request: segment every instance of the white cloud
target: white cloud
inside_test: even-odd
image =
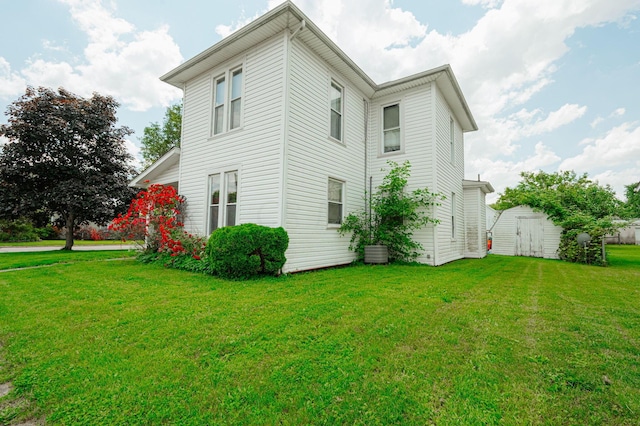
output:
[[[143,111],[155,106],[166,106],[182,96],[180,91],[160,81],[158,77],[178,65],[182,59],[179,48],[168,33],[168,26],[163,26],[151,31],[139,31],[130,23],[118,17],[101,2],[78,0],[58,0],[69,7],[72,18],[87,36],[88,42],[84,49],[84,56],[73,63],[62,61],[47,61],[39,58],[31,59],[19,73],[11,71],[7,63],[0,60],[0,96],[14,96],[18,85],[21,93],[27,84],[35,86],[63,87],[82,96],[89,96],[94,92],[113,96],[125,106],[135,111]],[[48,49],[55,45],[50,40],[43,45]]]
[[[541,142],[539,142],[535,145],[534,154],[520,161],[496,160],[486,157],[470,159],[466,160],[468,170],[472,171],[466,175],[473,176],[480,174],[482,180],[489,180],[496,191],[494,194],[488,195],[487,202],[491,203],[498,199],[498,194],[503,192],[506,187],[514,187],[520,180],[520,173],[524,171],[536,171],[542,169],[547,169],[560,161],[560,157],[548,147]]]
[[[614,118],[623,116],[626,112],[626,108],[618,108],[612,112],[607,118]],[[599,116],[591,122],[590,125],[593,128],[597,127],[600,124],[605,121],[605,118]]]
[[[14,98],[24,93],[26,86],[26,81],[19,74],[12,71],[10,64],[6,59],[0,56],[0,99],[7,99]]]
[[[125,139],[125,146],[126,148],[132,156],[134,160],[131,162],[132,166],[136,168],[137,170],[141,170],[143,163],[141,153],[141,148],[137,146],[134,142],[129,139]]]
[[[625,123],[611,129],[601,138],[595,139],[588,139],[581,142],[581,145],[585,145],[583,152],[576,156],[566,159],[561,163],[560,168],[566,170],[586,171],[588,172],[597,171],[608,168],[619,167],[640,167],[640,126],[636,123]]]
[[[569,0],[560,2],[556,0],[463,0],[466,4],[483,6],[488,10],[472,29],[460,35],[442,34],[434,30],[429,31],[414,15],[397,7],[390,0],[298,0],[300,8],[376,81],[383,82],[449,63],[454,70],[480,128],[479,135],[471,137],[470,153],[498,156],[514,154],[518,149],[517,140],[529,133],[536,134],[536,129],[518,130],[511,127],[513,118],[503,116],[506,111],[524,104],[535,95],[552,84],[557,61],[568,52],[565,42],[577,29],[626,19],[629,11],[640,6],[639,0]],[[583,108],[569,104],[540,124],[539,133],[570,121],[585,114]]]
[[[480,5],[486,8],[493,8],[501,4],[503,2],[500,0],[462,0],[463,5],[464,4],[471,5]]]

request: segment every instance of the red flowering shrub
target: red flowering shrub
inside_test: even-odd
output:
[[[146,190],[140,191],[130,205],[128,212],[115,218],[109,226],[109,229],[121,234],[123,238],[131,238],[143,231],[147,251],[165,252],[169,250],[176,253],[181,251],[179,241],[176,236],[183,233],[182,229],[183,225],[178,219],[185,198],[180,196],[174,187],[157,184],[152,184]]]

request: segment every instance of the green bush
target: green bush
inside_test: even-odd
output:
[[[282,228],[274,228],[253,224],[243,224],[235,226],[220,228],[213,232],[209,238],[206,249],[207,259],[214,274],[225,278],[238,279],[246,279],[260,275],[279,275],[286,260],[285,254],[289,241],[286,231]]]
[[[35,228],[29,220],[23,219],[19,219],[11,221],[4,220],[0,220],[0,241],[15,242],[22,242],[39,241],[40,239],[37,228]]]
[[[593,235],[585,247],[580,246],[577,241],[577,235],[581,233],[581,230],[564,230],[562,234],[558,252],[561,260],[576,263],[581,263],[602,266],[607,266],[606,258],[603,258],[602,247],[602,241],[603,235]]]
[[[59,238],[59,231],[55,227],[51,225],[47,225],[47,226],[40,228],[36,228],[36,231],[40,239],[45,240],[54,240]]]

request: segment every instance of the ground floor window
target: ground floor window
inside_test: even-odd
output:
[[[209,198],[208,202],[209,206],[208,217],[208,234],[223,226],[234,226],[237,222],[238,175],[238,171],[229,171],[227,172],[210,175],[208,184],[209,190]]]
[[[343,215],[344,193],[344,182],[333,178],[329,178],[328,183],[328,225],[339,225],[342,223]]]

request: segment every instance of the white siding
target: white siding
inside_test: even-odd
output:
[[[487,252],[486,229],[486,215],[485,196],[481,189],[477,188],[464,188],[464,195],[465,253],[465,258],[482,258],[486,256]]]
[[[289,233],[290,241],[285,271],[295,271],[349,263],[355,256],[348,250],[349,238],[339,236],[336,229],[328,226],[328,179],[331,177],[345,182],[346,197],[343,211],[344,215],[363,208],[364,182],[364,111],[363,96],[345,79],[331,69],[298,39],[293,39],[290,48],[289,100],[287,155],[286,207],[285,227]],[[343,109],[344,143],[329,139],[329,90],[332,77],[344,87],[345,104]]]
[[[437,209],[436,217],[442,222],[436,227],[436,255],[435,264],[439,265],[464,257],[465,236],[464,231],[464,213],[463,190],[462,184],[464,172],[463,143],[463,133],[455,117],[451,111],[445,99],[434,84],[436,94],[435,98],[436,112],[436,171],[437,191],[443,194],[447,197]],[[456,235],[452,238],[451,210],[452,194],[456,194]],[[450,126],[450,118],[454,118],[454,164],[451,161]]]
[[[224,171],[239,170],[238,206],[238,223],[252,222],[268,226],[280,226],[280,203],[282,167],[281,146],[283,135],[282,123],[283,111],[282,94],[284,90],[284,66],[285,38],[281,35],[265,41],[243,55],[235,58],[188,82],[185,86],[180,191],[187,199],[188,207],[185,225],[189,231],[204,235],[207,229],[208,175]],[[210,138],[211,121],[212,79],[231,67],[243,65],[244,85],[242,127]]]
[[[419,88],[404,92],[400,95],[389,95],[371,102],[369,112],[369,134],[368,155],[370,167],[368,171],[369,175],[373,177],[373,191],[379,185],[389,169],[387,161],[392,161],[401,164],[408,159],[411,164],[411,174],[407,187],[410,191],[415,189],[427,187],[430,191],[435,191],[434,154],[433,129],[434,115],[432,107],[432,100],[434,85],[430,84]],[[401,128],[402,148],[400,152],[382,153],[382,110],[383,106],[397,101],[401,104]],[[414,232],[414,239],[422,244],[424,248],[424,252],[417,260],[422,263],[433,264],[434,258],[433,226],[429,225],[424,228]]]
[[[540,219],[539,225],[542,229],[537,230],[543,239],[542,244],[542,257],[556,259],[558,258],[557,250],[559,245],[562,228],[553,224],[544,213],[532,211],[534,210],[527,206],[519,206],[503,211],[500,215],[493,228],[492,234],[493,238],[492,245],[492,253],[497,254],[515,256],[517,252],[518,242],[518,222],[519,218]]]
[[[177,163],[173,165],[162,174],[161,179],[161,183],[166,184],[175,183],[179,181],[179,162],[175,162]]]

